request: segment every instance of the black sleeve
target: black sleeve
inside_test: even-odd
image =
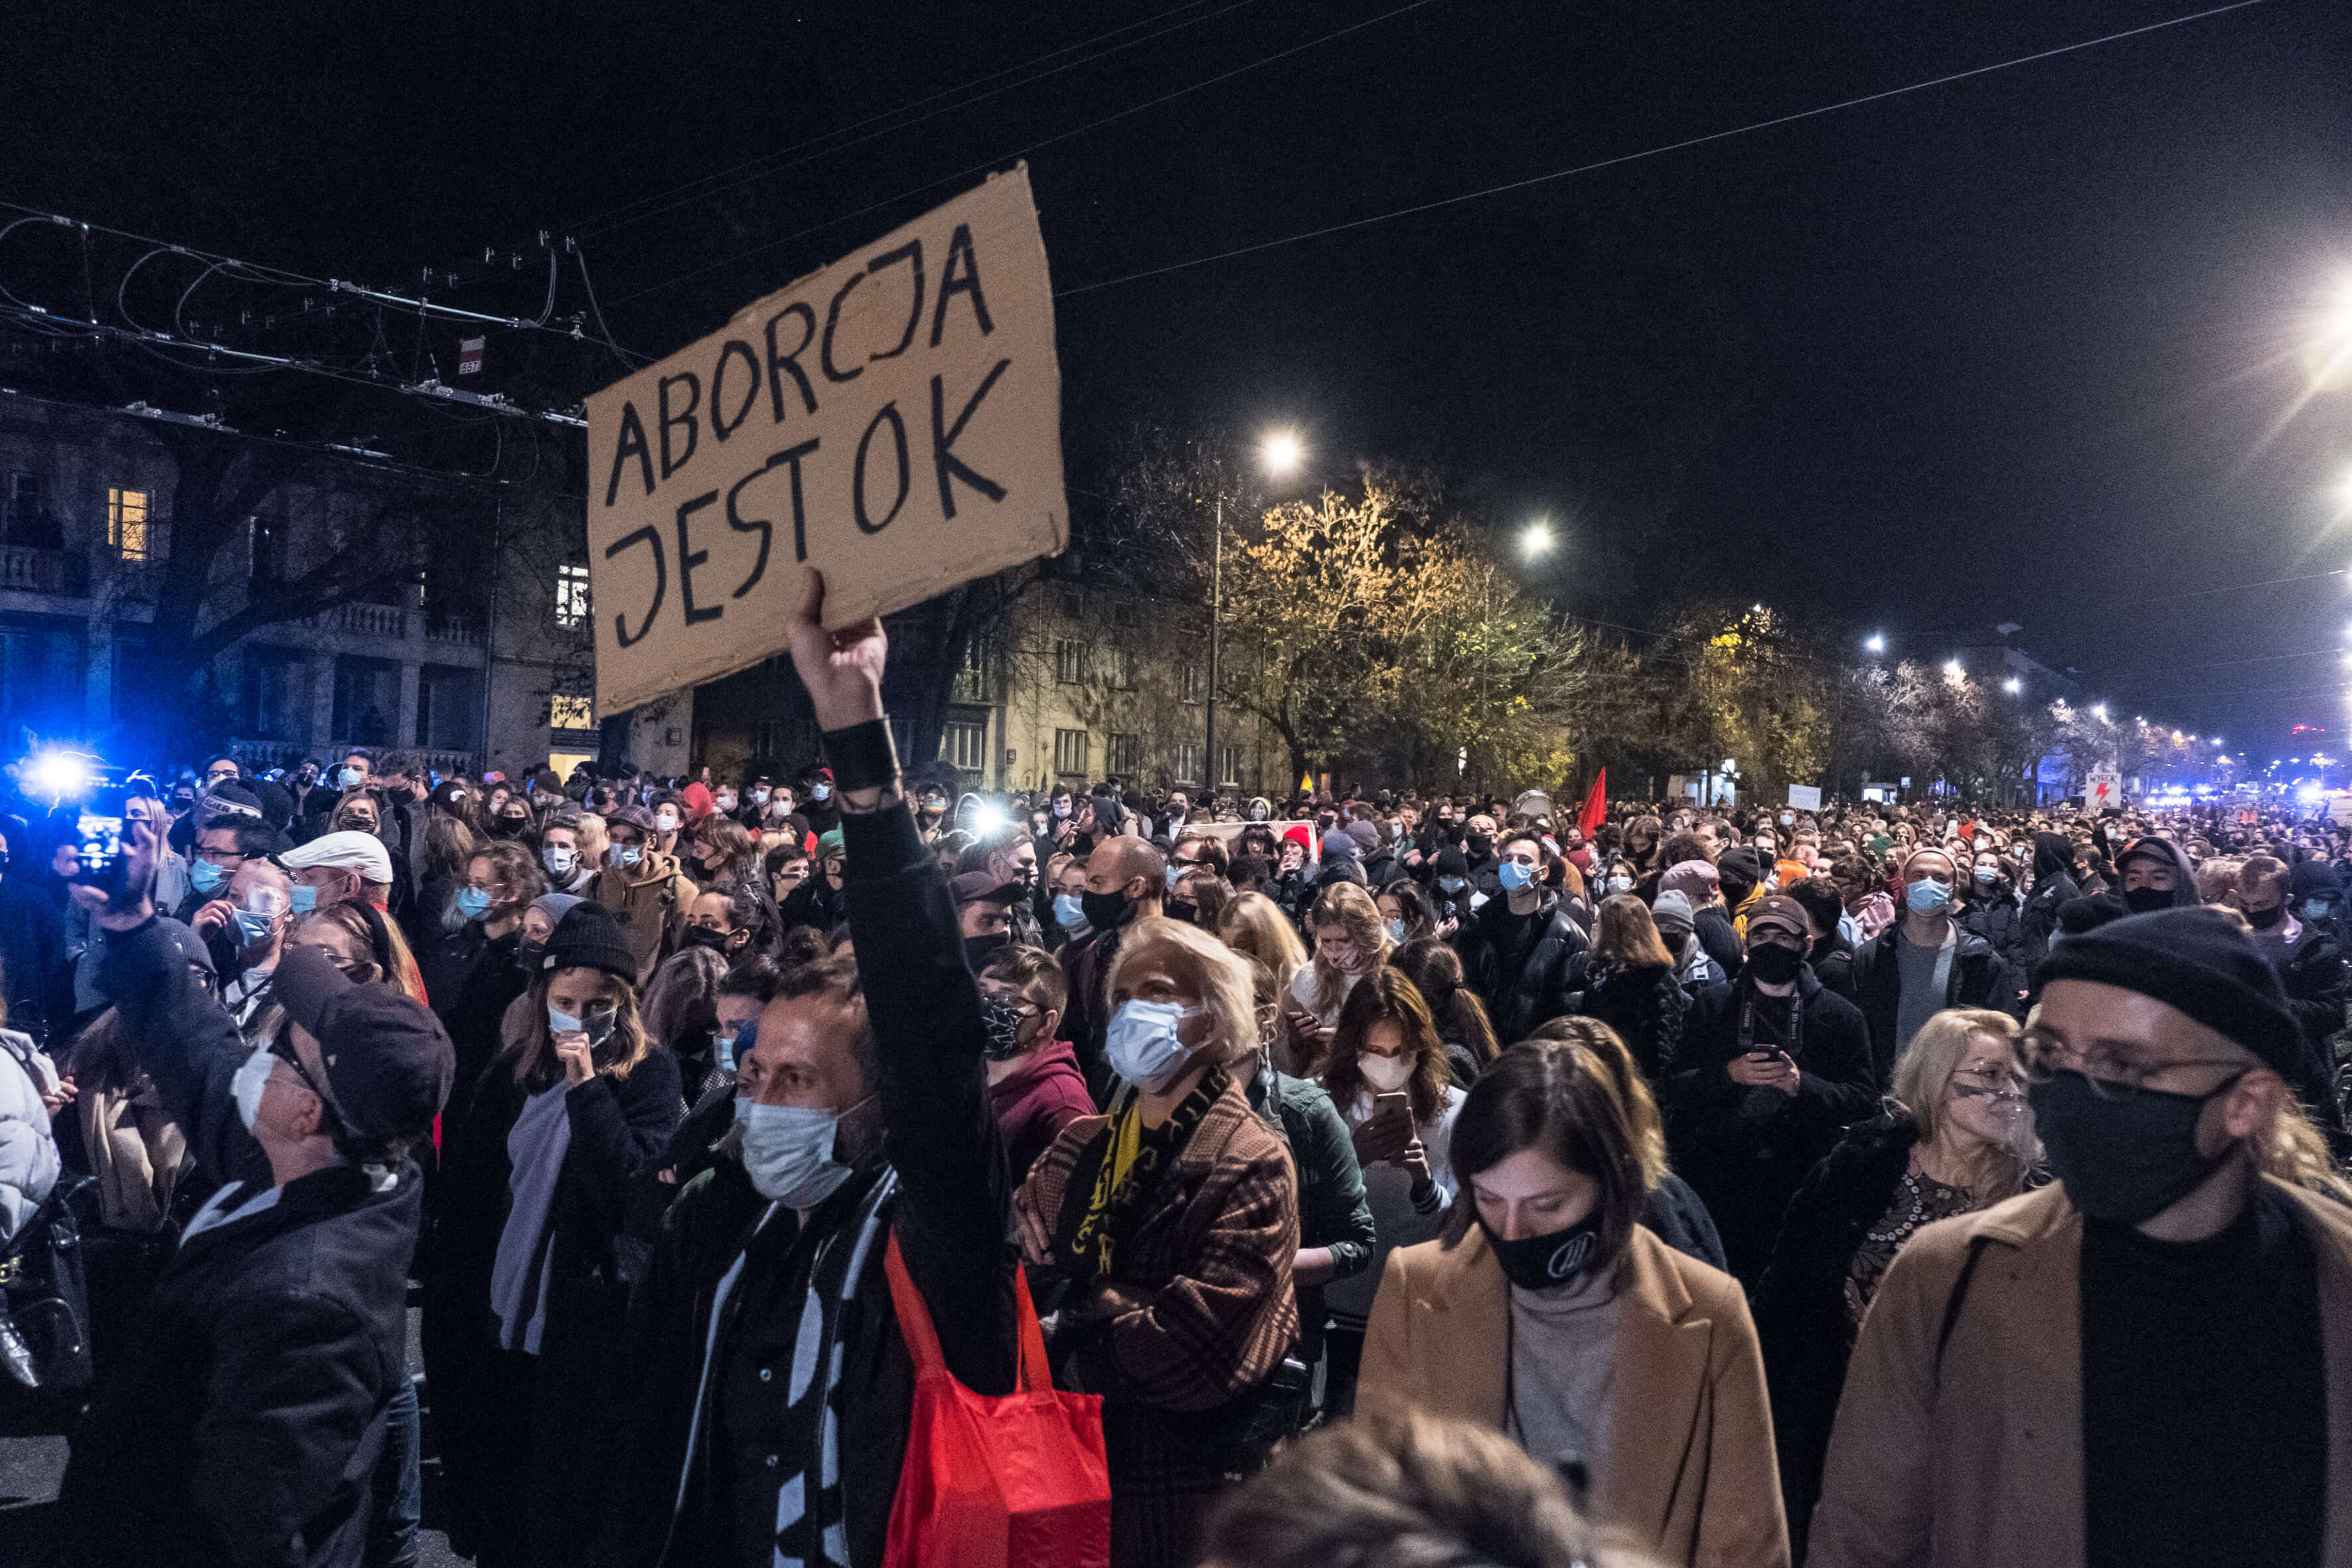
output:
[[[1012,1387],[1011,1275],[1005,1258],[1010,1180],[984,1078],[985,1030],[945,876],[919,837],[910,813],[899,804],[875,814],[844,814],[845,881],[850,930],[876,1045],[887,1150],[900,1184],[893,1215],[909,1271],[927,1299],[949,1368],[977,1393],[1000,1394]]]
[[[1822,993],[1807,1023],[1804,1061],[1800,1064],[1799,1105],[1817,1118],[1840,1127],[1870,1118],[1879,1104],[1880,1095],[1865,1024],[1851,1005]]]
[[[141,1067],[153,1081],[167,1114],[182,1129],[200,1169],[212,1184],[238,1179],[274,1184],[266,1155],[241,1121],[230,1089],[236,1072],[249,1053],[230,1015],[200,986],[159,920],[152,920],[130,931],[110,932],[98,987],[118,1008],[124,1038]]]
[[[1674,1068],[1662,1079],[1664,1108],[1670,1121],[1685,1121],[1711,1104],[1732,1104],[1742,1091],[1727,1076],[1728,1057],[1717,1037],[1721,1032],[1720,1020],[1732,1003],[1732,988],[1727,983],[1711,986],[1690,1003],[1685,1015]]]

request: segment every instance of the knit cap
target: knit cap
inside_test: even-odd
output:
[[[2301,1035],[2278,975],[2235,918],[2215,907],[2186,906],[2117,920],[2055,943],[2035,976],[2042,989],[2057,980],[2081,980],[2110,984],[2161,1001],[2237,1043],[2293,1081],[2304,1067]]]

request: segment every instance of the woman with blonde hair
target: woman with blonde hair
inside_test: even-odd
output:
[[[1454,1205],[1442,1237],[1391,1253],[1372,1311],[1360,1376],[1358,1408],[1375,1415],[1411,1405],[1505,1432],[1538,1462],[1582,1470],[1585,1510],[1601,1529],[1668,1564],[1784,1568],[1790,1561],[1776,1474],[1761,1361],[1740,1285],[1728,1275],[1672,1248],[1639,1222],[1649,1184],[1643,1133],[1619,1068],[1582,1041],[1529,1039],[1508,1047],[1472,1087],[1454,1124],[1451,1159],[1465,1198]]]
[[[1808,1176],[1792,1199],[1754,1303],[1769,1375],[1782,1485],[1793,1537],[1801,1550],[1820,1480],[1832,1426],[1864,1313],[1895,1253],[1923,1225],[1990,1206],[2023,1190],[2039,1152],[2014,1053],[2021,1028],[1997,1010],[1955,1008],[1934,1014],[1897,1060],[1884,1115],[1853,1127]]]
[[[1250,1108],[1244,1089],[1259,1043],[1250,967],[1241,956],[1194,928],[1155,915],[1128,926],[1107,982],[1112,1014],[1105,1038],[1109,1065],[1128,1087],[1111,1114],[1073,1121],[1037,1161],[1018,1196],[1024,1255],[1066,1286],[1052,1346],[1060,1386],[1100,1394],[1112,1491],[1112,1561],[1124,1565],[1190,1565],[1202,1520],[1233,1472],[1255,1469],[1306,1389],[1282,1374],[1297,1324],[1291,1275],[1300,1238],[1296,1182],[1282,1137]]]
[[[1239,893],[1226,904],[1216,923],[1215,933],[1234,952],[1264,963],[1275,977],[1278,994],[1287,1005],[1295,978],[1308,963],[1308,953],[1293,923],[1274,900],[1258,892]],[[1313,1064],[1279,1059],[1289,1055],[1289,1032],[1277,1029],[1272,1049],[1278,1069],[1299,1076]]]
[[[1384,965],[1395,948],[1371,894],[1350,882],[1334,882],[1323,890],[1305,923],[1314,951],[1311,962],[1294,974],[1289,991],[1295,1007],[1288,1016],[1297,1058],[1304,1063],[1318,1058],[1328,1045],[1342,1005],[1358,981]]]
[[[632,1184],[659,1159],[684,1111],[678,1062],[647,1034],[636,1006],[636,958],[609,911],[586,900],[562,913],[525,995],[536,1023],[484,1069],[444,1171],[434,1236],[437,1278],[427,1304],[441,1313],[435,1342],[449,1348],[432,1377],[458,1532],[491,1564],[582,1561],[589,1553],[609,1472],[619,1373],[612,1352],[622,1337],[631,1269],[623,1256],[622,1211]]]

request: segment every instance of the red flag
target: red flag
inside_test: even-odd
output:
[[[1606,770],[1603,766],[1580,810],[1577,825],[1582,834],[1589,838],[1606,819],[1605,792],[1606,788]]]

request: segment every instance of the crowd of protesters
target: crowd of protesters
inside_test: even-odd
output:
[[[42,1277],[87,1340],[79,1363],[13,1284],[0,1317],[0,1424],[72,1438],[47,1562],[402,1564],[417,1559],[423,1453],[437,1454],[449,1547],[486,1567],[895,1563],[919,1350],[978,1395],[1014,1390],[1034,1298],[1055,1388],[1098,1397],[1110,1563],[2135,1563],[2352,1561],[2352,1225],[2336,1068],[2347,1004],[2345,830],[2239,806],[2161,815],[1868,804],[1807,812],[1342,792],[1276,804],[1099,785],[983,799],[901,773],[880,702],[881,631],[824,632],[814,584],[793,650],[824,734],[824,758],[789,779],[437,779],[397,751],[261,779],[222,756],[166,784],[134,780],[120,861],[88,876],[37,810],[0,822],[27,849],[0,869],[0,1228],[16,1258],[70,1229],[80,1263]]]

